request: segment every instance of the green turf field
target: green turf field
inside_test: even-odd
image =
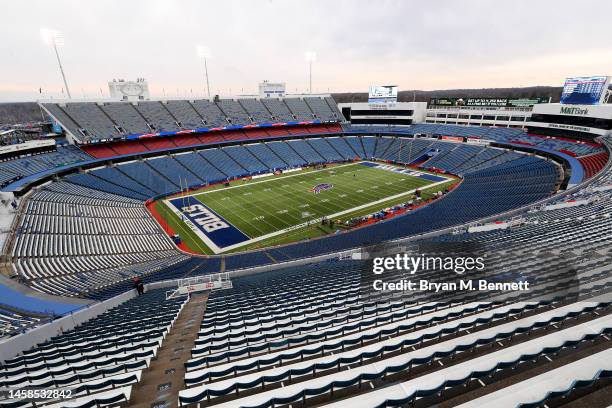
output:
[[[342,226],[335,225],[333,230],[320,224],[322,218],[344,221],[352,217],[370,214],[379,210],[411,199],[415,189],[424,189],[433,185],[432,191],[437,191],[450,185],[454,180],[438,183],[412,176],[353,163],[333,166],[318,170],[306,170],[233,183],[230,187],[219,186],[188,194],[194,199],[203,204],[251,239],[235,248],[215,252],[233,252],[294,241],[319,236],[333,232]],[[178,215],[169,211],[167,202],[166,207],[156,206],[158,210],[190,248],[202,253],[213,253],[193,231],[183,225]],[[314,186],[330,183],[331,188],[322,190],[316,194],[312,190]]]

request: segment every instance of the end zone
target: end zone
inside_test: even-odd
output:
[[[221,253],[229,247],[241,244],[252,239],[201,202],[192,196],[185,196],[164,200],[165,205],[183,221],[215,254]]]

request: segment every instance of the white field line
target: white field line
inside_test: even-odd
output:
[[[266,178],[265,180],[253,181],[249,183],[227,187],[219,189],[199,191],[189,194],[179,194],[173,198],[182,197],[187,197],[196,196],[204,194],[212,194],[216,192],[226,191],[231,189],[248,187],[256,184],[265,183],[287,179],[287,178],[307,175],[332,170],[343,167],[361,165],[358,162],[344,164],[338,165],[328,168],[304,172],[300,172],[296,174],[285,175],[281,175],[281,177]],[[404,169],[403,167],[391,164],[384,163],[377,163],[380,167],[369,167],[372,168],[376,168],[380,170],[390,171],[387,169],[381,166],[395,168],[421,174],[430,174],[414,169]],[[440,174],[435,176],[446,178],[446,176]],[[453,179],[447,178],[447,182]]]
[[[325,218],[332,218],[337,217],[397,198],[414,193],[417,190],[421,188],[429,188],[446,183],[453,179],[442,175],[436,175],[445,179],[444,180],[386,197],[335,213],[314,219],[260,236],[240,243],[221,248],[219,247],[188,219],[184,219],[182,212],[167,200],[163,201],[165,205],[181,219],[215,254],[217,254],[228,251],[292,231],[306,227],[312,224],[319,223]],[[232,188],[238,188],[248,186],[255,184],[273,181],[269,179],[243,185],[230,187],[220,190],[214,190],[208,192],[221,191],[225,191]],[[341,167],[354,165],[358,165],[356,162],[335,167]],[[287,178],[306,174],[302,173],[284,177]],[[200,192],[188,196],[194,196],[207,193]],[[330,169],[323,169],[311,172],[324,171]],[[401,169],[401,167],[385,165],[389,167],[395,167]],[[390,170],[378,167],[381,170],[391,171]],[[420,172],[417,173],[428,174]]]
[[[180,195],[180,197],[187,197],[200,195],[205,194],[211,194],[217,192],[226,191],[231,189],[247,187],[251,186],[255,184],[265,183],[282,180],[292,177],[302,176],[320,172],[327,171],[342,167],[358,165],[358,163],[348,163],[324,169],[316,170],[305,172],[301,172],[296,174],[292,174],[280,177],[268,178],[264,180],[258,181],[253,181],[248,183],[235,186],[225,187],[226,188],[204,191],[197,192],[187,195]]]
[[[337,217],[356,211],[397,198],[414,193],[418,188],[390,196],[371,202],[367,203],[332,214],[314,219],[310,220],[307,222],[291,226],[284,229],[275,231],[243,242],[225,247],[219,252],[214,252],[216,253],[225,252],[231,250],[250,244],[283,234],[287,232],[303,228],[313,224],[321,222],[325,218],[332,218]],[[444,180],[424,186],[422,188],[429,188],[446,183],[449,180]],[[205,242],[209,242],[208,238]]]

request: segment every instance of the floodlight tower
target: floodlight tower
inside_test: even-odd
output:
[[[44,42],[48,45],[52,46],[55,52],[61,74],[68,98],[71,99],[71,95],[61,61],[58,50],[58,46],[60,47],[64,45],[64,38],[63,33],[57,30],[43,28],[40,31]]]
[[[208,48],[200,45],[201,46],[197,46],[197,52],[199,57],[203,59],[204,65],[205,77],[207,89],[208,99],[210,100],[211,96],[210,93],[209,78],[207,68],[207,59],[210,58],[210,52]]]
[[[315,63],[316,59],[316,52],[312,51],[309,51],[305,52],[305,59],[309,64],[309,93],[312,94],[312,66],[314,61]]]

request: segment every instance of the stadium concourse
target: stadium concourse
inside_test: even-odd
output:
[[[330,97],[303,98],[119,103],[42,103],[42,107],[65,128],[74,144],[9,158],[0,163],[3,194],[13,197],[17,211],[4,211],[14,227],[4,236],[5,266],[11,279],[2,276],[0,314],[3,331],[0,387],[59,387],[71,390],[71,399],[33,403],[21,398],[0,400],[1,407],[177,406],[402,406],[562,406],[601,407],[610,405],[612,251],[612,164],[608,157],[612,142],[607,136],[591,142],[526,134],[519,129],[425,124],[402,127],[357,127],[346,124]],[[269,173],[361,161],[427,174],[452,175],[462,179],[455,189],[431,203],[367,226],[319,238],[245,252],[201,257],[181,251],[143,203],[175,194],[186,186],[197,189]],[[503,293],[495,290],[475,293],[443,290],[434,294],[376,293],[369,291],[360,249],[385,241],[392,250],[417,253],[433,245],[458,253],[476,249],[487,258],[487,273],[471,273],[468,279],[528,279],[530,292]],[[166,292],[177,288],[177,279],[204,276],[221,272],[231,279],[231,285],[208,293],[168,298]],[[451,271],[429,270],[419,274],[419,279],[451,279]],[[143,296],[133,294],[130,278],[138,274],[147,286]]]

